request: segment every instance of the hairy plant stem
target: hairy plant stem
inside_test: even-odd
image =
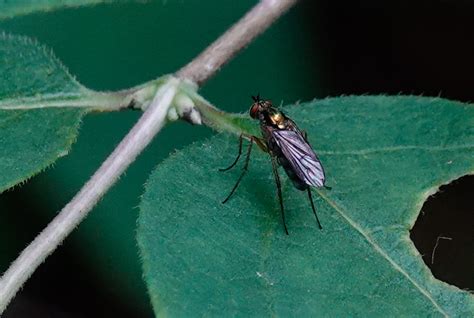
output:
[[[105,194],[165,124],[168,111],[178,89],[179,80],[172,78],[159,89],[150,105],[139,120],[112,153],[77,194],[33,241],[22,252],[3,275],[0,280],[0,315],[8,304],[22,286],[38,267],[61,243],[86,216],[95,205]],[[239,51],[250,43],[256,36],[260,34],[297,1],[295,0],[262,0],[254,7],[239,21],[205,50],[195,59],[176,73],[177,77],[184,81],[188,81],[201,85],[214,74]]]

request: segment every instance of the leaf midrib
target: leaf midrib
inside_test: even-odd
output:
[[[60,107],[64,108],[69,107],[83,107],[90,106],[93,100],[92,95],[89,91],[77,91],[79,92],[67,93],[44,94],[39,96],[12,98],[0,100],[0,110],[36,109],[41,108],[56,108]]]

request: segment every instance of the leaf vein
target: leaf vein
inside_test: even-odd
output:
[[[323,199],[337,212],[356,230],[366,239],[368,243],[372,245],[379,254],[388,261],[391,265],[411,282],[426,298],[432,302],[436,309],[446,317],[450,316],[443,310],[443,309],[428,292],[420,285],[398,264],[382,249],[372,237],[362,229],[360,225],[350,218],[339,206],[320,190],[316,189],[316,190],[321,197]]]
[[[318,151],[318,154],[327,155],[365,155],[377,153],[390,152],[404,151],[409,150],[415,150],[438,151],[461,150],[466,150],[474,148],[474,145],[467,144],[469,145],[457,145],[449,147],[443,146],[422,146],[416,145],[396,146],[379,148],[371,149],[351,150],[347,151]]]

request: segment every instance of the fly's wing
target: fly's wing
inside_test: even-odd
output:
[[[295,130],[273,130],[272,135],[283,154],[288,160],[298,177],[307,184],[311,186],[320,187],[324,186],[325,176],[323,168],[319,160],[311,147],[303,137],[299,131]]]

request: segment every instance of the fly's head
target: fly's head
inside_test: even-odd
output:
[[[269,112],[269,110],[273,108],[271,101],[267,100],[260,99],[259,95],[255,96],[251,96],[254,101],[255,102],[251,105],[250,112],[250,116],[255,119],[261,119],[263,114],[264,115]]]
[[[282,130],[285,126],[285,116],[272,105],[271,101],[267,100],[262,100],[259,95],[252,97],[254,101],[250,109],[250,116],[255,119],[259,119],[260,121],[270,125],[276,126]]]

